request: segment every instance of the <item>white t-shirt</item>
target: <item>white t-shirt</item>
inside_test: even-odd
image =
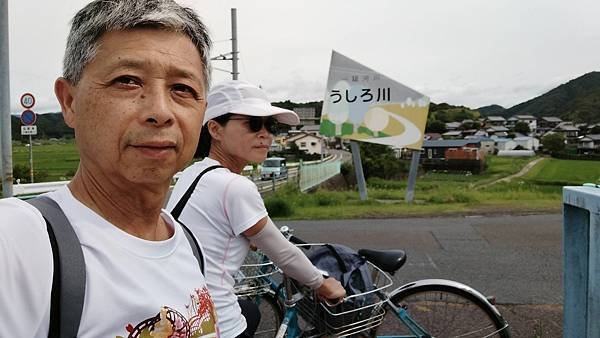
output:
[[[200,180],[178,220],[189,227],[202,244],[206,261],[206,277],[208,286],[216,307],[219,320],[219,327],[224,337],[236,337],[246,329],[246,321],[237,302],[237,296],[233,293],[234,280],[232,276],[239,270],[249,250],[249,242],[242,233],[268,215],[262,199],[255,184],[246,177],[233,173],[225,168],[217,168],[206,173]],[[171,211],[197,176],[207,167],[220,164],[213,159],[205,158],[184,170],[173,190],[166,209]]]
[[[86,292],[78,337],[141,337],[150,335],[164,337],[190,330],[201,337],[219,337],[214,307],[207,290],[204,278],[182,229],[166,211],[161,215],[174,229],[174,236],[164,241],[148,241],[128,234],[107,221],[74,198],[67,186],[48,195],[60,205],[73,227],[81,243],[86,266]],[[53,270],[52,253],[45,222],[38,210],[24,201],[14,198],[0,199],[0,337],[47,337],[49,328],[50,304]]]

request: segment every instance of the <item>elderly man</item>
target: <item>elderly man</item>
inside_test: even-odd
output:
[[[74,129],[80,160],[78,171],[68,186],[46,195],[63,210],[81,246],[85,263],[85,294],[81,309],[66,309],[67,318],[60,318],[53,299],[64,265],[56,266],[53,255],[63,255],[50,242],[54,240],[40,211],[26,202],[13,198],[0,200],[0,337],[46,337],[67,336],[61,329],[76,327],[70,337],[146,337],[213,337],[218,336],[214,307],[207,291],[195,247],[182,228],[162,207],[173,174],[182,169],[191,158],[196,148],[206,105],[205,96],[209,80],[209,54],[210,42],[203,24],[192,10],[180,6],[171,0],[95,0],[78,12],[73,20],[64,59],[64,76],[56,80],[55,91],[67,124]]]

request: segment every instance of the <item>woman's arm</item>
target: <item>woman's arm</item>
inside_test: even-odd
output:
[[[345,291],[339,282],[333,278],[324,279],[321,273],[310,261],[301,250],[288,241],[281,233],[269,217],[265,217],[243,233],[250,240],[262,251],[279,267],[283,270],[285,274],[297,280],[301,283],[315,289],[320,296],[329,299],[337,299],[345,296]]]

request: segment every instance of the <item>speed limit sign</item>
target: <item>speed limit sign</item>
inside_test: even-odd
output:
[[[20,101],[21,104],[24,108],[29,109],[33,107],[35,103],[35,99],[32,93],[26,93],[21,96]]]

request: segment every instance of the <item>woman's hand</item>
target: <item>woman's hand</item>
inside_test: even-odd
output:
[[[334,278],[329,278],[325,278],[322,285],[316,290],[318,295],[321,299],[328,300],[328,303],[338,304],[346,295],[346,291],[345,290],[339,281]]]

